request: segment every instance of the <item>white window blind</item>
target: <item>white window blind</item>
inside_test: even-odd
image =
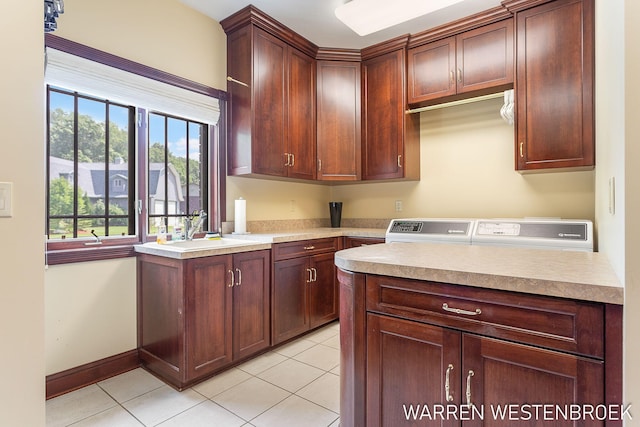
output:
[[[219,99],[164,83],[57,50],[47,47],[47,52],[45,75],[46,84],[52,85],[120,103],[178,116],[196,121],[216,125],[220,116]]]

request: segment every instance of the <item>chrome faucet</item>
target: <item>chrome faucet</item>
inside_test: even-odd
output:
[[[204,210],[200,210],[198,213],[196,218],[191,217],[187,217],[185,221],[186,240],[192,240],[194,235],[199,229],[202,225],[207,216],[206,212]]]

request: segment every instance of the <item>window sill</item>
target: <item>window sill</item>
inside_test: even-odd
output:
[[[136,255],[133,244],[126,244],[124,245],[110,245],[98,247],[87,247],[67,249],[57,250],[47,250],[46,255],[46,265],[55,265],[93,261],[131,257]]]

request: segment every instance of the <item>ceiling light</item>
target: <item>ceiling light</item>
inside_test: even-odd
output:
[[[460,2],[464,0],[353,0],[336,8],[335,13],[336,17],[348,26],[355,32],[361,36],[367,35],[372,33],[439,10]]]

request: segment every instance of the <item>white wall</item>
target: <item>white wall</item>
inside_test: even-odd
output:
[[[0,29],[0,51],[3,57],[2,66],[0,114],[0,182],[13,182],[13,217],[0,219],[0,334],[1,340],[0,364],[3,368],[0,392],[0,426],[44,426],[44,325],[43,321],[44,227],[44,176],[42,167],[44,163],[43,136],[44,132],[43,53],[43,6],[41,1],[18,2],[2,9],[6,11]]]

